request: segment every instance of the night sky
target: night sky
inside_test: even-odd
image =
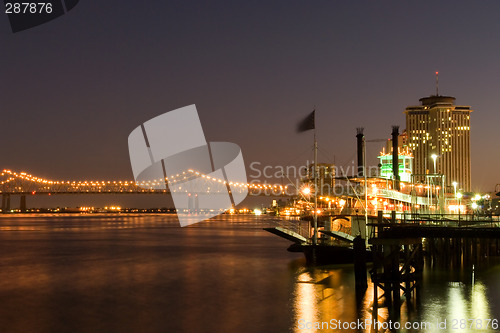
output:
[[[247,167],[255,161],[272,166],[303,163],[312,157],[312,132],[296,134],[296,124],[316,107],[320,162],[334,162],[348,166],[355,157],[355,128],[363,126],[368,140],[389,138],[392,124],[405,127],[404,107],[418,104],[419,98],[435,93],[435,71],[440,71],[440,94],[456,96],[458,105],[471,105],[472,178],[473,189],[491,192],[500,181],[498,140],[500,119],[498,98],[500,94],[500,1],[289,1],[222,1],[208,2],[176,1],[80,0],[80,4],[64,16],[36,28],[12,34],[6,14],[0,14],[0,168],[9,168],[56,180],[115,179],[132,179],[127,143],[128,135],[135,127],[157,115],[187,105],[196,104],[208,141],[230,141],[241,146]],[[372,164],[384,143],[370,143],[366,151]]]

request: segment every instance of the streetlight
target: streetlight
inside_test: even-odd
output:
[[[455,204],[457,204],[457,186],[459,184],[455,181],[453,181],[452,184],[454,188]]]
[[[458,208],[459,216],[459,220],[460,222],[461,206],[461,199],[463,195],[461,195],[463,194],[459,192],[458,194],[457,192],[457,197],[459,200]]]
[[[486,194],[488,195],[486,195],[482,198],[486,200],[485,201],[484,205],[486,206],[486,202],[487,204],[488,202],[489,206],[488,210],[491,215],[491,211],[492,207],[491,208],[492,201],[489,199],[491,198],[490,195]]]
[[[433,159],[434,165],[434,174],[437,174],[437,170],[436,163],[438,155],[434,154],[432,154],[431,157]]]
[[[307,195],[311,194],[311,187],[307,186],[305,186],[301,191],[304,195],[309,196]]]
[[[434,165],[434,178],[429,178],[433,180],[430,184],[430,194],[431,206],[432,204],[432,194],[433,188],[432,190],[433,182],[435,185],[435,175],[437,175],[436,167],[436,163],[438,155],[436,154],[432,154],[431,157],[433,159]],[[438,197],[436,193],[436,201],[438,205]]]
[[[472,219],[474,219],[474,215],[478,207],[478,204],[475,202],[474,201],[471,205],[472,211]]]

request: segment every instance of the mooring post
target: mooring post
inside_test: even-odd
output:
[[[359,236],[358,236],[353,240],[354,258],[355,281],[356,293],[362,292],[363,294],[367,288],[366,261],[366,247],[365,240]]]
[[[461,238],[460,247],[462,248],[460,249],[461,255],[461,263],[463,267],[465,264],[465,249],[466,239],[468,238]]]
[[[383,271],[382,275],[384,288],[385,301],[388,308],[392,308],[392,261],[391,255],[392,249],[389,244],[385,244],[382,246],[383,258]]]
[[[392,265],[391,269],[392,287],[392,291],[393,305],[396,312],[395,313],[399,319],[400,309],[400,288],[401,278],[400,265],[399,267],[400,261],[400,245],[394,245],[396,246],[391,246],[391,250],[392,254],[391,253],[392,261],[391,259]]]
[[[372,318],[372,328],[375,328],[373,319],[378,319],[378,282],[379,284],[378,275],[379,267],[380,249],[378,245],[372,243],[373,266],[371,273],[371,277],[373,286],[373,295]]]
[[[375,313],[378,313],[378,268],[377,264],[378,264],[377,260],[374,256],[378,255],[378,250],[379,252],[377,245],[372,245],[373,263],[374,264],[371,277],[372,277],[372,281],[374,290],[374,294],[373,309]]]
[[[424,266],[423,249],[422,244],[421,244],[417,246],[417,247],[415,272],[415,296],[416,304],[419,309],[420,306],[420,292],[423,281],[423,272]]]
[[[407,299],[411,299],[412,295],[411,287],[411,283],[409,278],[406,278],[410,275],[411,271],[409,264],[401,273],[405,275],[404,284],[405,291]],[[411,256],[410,246],[406,244],[403,246],[404,260],[408,260]],[[412,302],[408,302],[409,305]]]
[[[376,229],[377,233],[376,233],[375,237],[378,237],[383,229],[382,225],[383,221],[383,211],[379,210],[378,212],[377,219],[377,223],[378,225]]]

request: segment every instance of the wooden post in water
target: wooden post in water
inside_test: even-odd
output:
[[[392,268],[392,261],[390,260],[391,250],[390,246],[387,243],[382,246],[382,268],[383,266],[382,280],[384,288],[385,302],[388,308],[392,308],[392,276],[391,272]]]
[[[392,257],[391,261],[392,267],[391,266],[392,287],[392,291],[393,305],[395,310],[396,310],[395,314],[399,317],[401,302],[400,297],[400,293],[402,278],[400,270],[400,260],[401,244],[396,246],[391,246]]]
[[[354,259],[355,281],[356,293],[364,293],[367,288],[366,261],[366,249],[365,240],[359,236],[356,236],[353,242],[354,255]]]

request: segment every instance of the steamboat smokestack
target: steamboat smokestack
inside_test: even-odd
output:
[[[393,148],[392,155],[393,172],[394,180],[394,189],[399,191],[400,189],[399,165],[399,156],[398,152],[399,142],[399,126],[392,126],[392,150]]]
[[[357,140],[357,176],[360,177],[364,177],[364,148],[365,150],[364,143],[364,133],[363,135],[364,128],[360,127],[358,128],[357,129],[357,136],[356,134]]]

